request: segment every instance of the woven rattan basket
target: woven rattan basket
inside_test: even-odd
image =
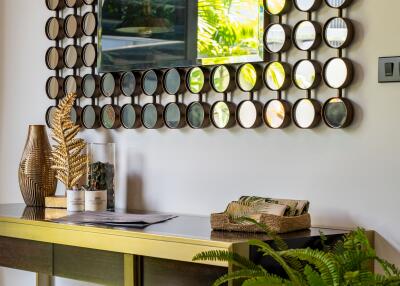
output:
[[[260,219],[260,223],[265,224],[272,231],[279,234],[292,232],[300,230],[309,229],[311,226],[311,218],[309,213],[303,215],[290,217],[270,215],[268,214],[262,214]],[[211,215],[211,226],[213,230],[218,230],[238,232],[264,232],[257,225],[251,224],[238,224],[230,222],[229,216],[225,213],[217,213]]]

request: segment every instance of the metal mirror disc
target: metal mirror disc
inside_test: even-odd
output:
[[[286,118],[286,113],[285,108],[281,101],[277,100],[272,100],[274,101],[270,101],[266,108],[264,113],[265,119],[269,126],[273,128],[280,128],[283,124]]]
[[[316,71],[314,66],[311,61],[307,60],[302,60],[296,67],[294,73],[294,80],[297,86],[302,89],[310,89],[313,85],[315,81],[316,77]]]
[[[157,91],[158,81],[158,77],[154,70],[150,70],[145,73],[143,80],[143,89],[146,95],[155,95],[153,94]]]
[[[302,21],[297,27],[295,31],[294,38],[296,39],[294,39],[298,48],[305,51],[311,49],[315,42],[316,38],[316,31],[314,26],[311,22],[307,21]]]
[[[78,54],[76,48],[73,46],[69,46],[66,48],[65,55],[65,62],[67,66],[67,67],[71,68],[74,67],[78,59]]]
[[[54,107],[50,107],[47,111],[46,116],[46,120],[50,128],[53,128],[54,124],[54,120],[55,114],[57,110],[57,108],[53,106]]]
[[[64,83],[64,89],[66,94],[72,93],[76,93],[77,91],[77,83],[75,78],[73,77],[75,76],[67,76]]]
[[[78,124],[78,114],[76,109],[74,108],[76,107],[72,107],[70,115],[71,120],[74,124]]]
[[[181,116],[182,116],[178,105],[175,103],[171,103],[167,105],[165,112],[165,121],[166,125],[170,128],[178,128],[179,125],[181,120]]]
[[[231,80],[229,71],[227,67],[223,66],[219,66],[214,70],[213,75],[213,79],[212,77],[213,85],[214,87],[217,92],[221,93],[225,92],[228,88]]]
[[[136,79],[133,73],[132,72],[128,72],[124,74],[121,81],[121,87],[122,91],[125,96],[132,96],[135,90],[136,86]]]
[[[148,104],[144,107],[143,112],[143,124],[146,128],[151,129],[155,128],[156,125],[158,120],[158,114],[156,106],[153,104]]]
[[[75,16],[72,15],[66,18],[65,27],[65,31],[67,35],[67,36],[71,38],[75,36],[77,32],[78,26],[77,20]]]
[[[58,52],[56,48],[53,47],[49,49],[47,53],[47,61],[49,68],[54,69],[56,69],[59,63],[59,56]]]
[[[270,26],[266,32],[265,41],[265,45],[269,51],[276,53],[280,52],[282,50],[286,40],[286,34],[284,28],[279,24],[275,24],[271,26]]]
[[[85,127],[89,129],[93,128],[96,122],[96,114],[94,109],[92,106],[88,106],[84,108],[83,113],[83,123]]]
[[[59,83],[56,77],[50,77],[47,83],[47,93],[51,99],[56,99],[58,95],[59,91]]]
[[[83,59],[85,66],[90,67],[94,65],[96,61],[96,46],[90,43],[84,46],[83,53]]]
[[[238,112],[238,119],[240,123],[241,126],[245,128],[252,128],[255,124],[257,120],[257,115],[258,117],[257,110],[255,104],[251,101],[245,101],[240,104]]]
[[[164,79],[164,83],[165,91],[169,94],[174,95],[178,93],[180,87],[181,81],[180,75],[178,71],[175,69],[169,69],[165,75]]]
[[[121,119],[124,127],[128,129],[130,129],[134,128],[136,121],[136,116],[137,118],[136,112],[134,108],[131,104],[124,106],[121,112]]]
[[[341,58],[335,58],[331,60],[330,60],[327,65],[325,69],[325,78],[328,84],[333,88],[341,88],[345,83],[348,77],[348,72],[346,64]]]
[[[114,94],[115,88],[115,80],[112,74],[109,73],[104,75],[101,84],[102,84],[102,88],[101,88],[104,95],[104,96],[109,97],[110,97]]]
[[[338,48],[342,47],[347,40],[348,38],[348,28],[346,22],[341,18],[334,18],[329,21],[329,22],[326,27],[325,34],[326,41],[327,41],[329,46],[333,48]]]
[[[302,99],[296,106],[294,116],[295,120],[300,127],[303,128],[308,128],[313,124],[316,114],[316,112],[314,106],[311,101],[307,99]]]
[[[324,116],[326,121],[328,125],[334,128],[339,128],[343,127],[346,122],[348,115],[348,111],[346,106],[344,102],[338,98],[334,98],[329,100],[325,107],[324,112]]]
[[[85,15],[83,19],[83,30],[86,35],[90,36],[94,34],[96,30],[96,15],[93,13],[90,12],[86,14]]]
[[[219,128],[224,128],[228,125],[230,118],[231,115],[230,112],[228,105],[224,102],[218,102],[214,107],[212,112],[212,116],[214,124]]]
[[[85,97],[90,98],[94,95],[96,87],[96,83],[95,79],[93,75],[87,75],[83,78],[82,85],[83,89],[83,93]]]
[[[295,2],[299,10],[306,12],[311,10],[315,3],[315,0],[295,0]]]
[[[265,9],[271,14],[276,15],[280,14],[283,10],[285,6],[286,2],[286,0],[266,0],[265,2],[266,6]]]
[[[188,77],[188,87],[191,93],[197,94],[201,92],[204,86],[205,82],[205,77],[203,72],[201,68],[197,67],[196,67],[192,69],[191,70]]]
[[[240,69],[238,73],[238,83],[241,89],[248,92],[252,91],[255,87],[257,82],[257,73],[255,67],[251,64],[244,64]]]
[[[189,106],[188,111],[187,117],[189,125],[194,128],[201,128],[203,125],[205,118],[205,112],[203,107],[201,103],[200,102],[197,102],[193,103]]]
[[[103,107],[101,115],[101,119],[104,127],[108,129],[112,129],[114,125],[116,120],[116,116],[114,108],[110,105],[107,105]]]
[[[47,30],[47,35],[50,40],[55,40],[57,37],[59,33],[59,29],[60,29],[58,20],[56,20],[58,19],[53,17],[49,19],[46,26]]]
[[[286,74],[284,68],[282,64],[278,62],[274,62],[269,65],[268,66],[265,72],[265,74],[266,82],[269,88],[273,90],[278,90],[282,88],[286,79]]]
[[[331,7],[338,8],[342,7],[348,0],[326,0],[327,2]]]
[[[76,1],[78,0],[65,0],[65,4],[69,7],[74,7],[76,5]]]
[[[59,1],[63,1],[61,0],[46,0],[47,5],[50,10],[56,10],[58,6],[59,2]]]

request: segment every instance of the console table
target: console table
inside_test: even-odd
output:
[[[31,208],[18,204],[12,205],[0,205],[0,266],[18,269],[37,273],[37,286],[51,286],[52,276],[61,277],[113,286],[154,286],[158,285],[169,286],[200,286],[211,285],[215,279],[232,269],[231,264],[215,262],[193,263],[192,259],[195,254],[208,250],[225,250],[237,252],[261,263],[263,258],[258,255],[256,250],[250,248],[246,242],[250,239],[270,240],[265,234],[252,234],[215,232],[210,229],[209,217],[182,215],[169,221],[140,229],[86,225],[75,225],[50,222],[49,219],[65,216],[67,211],[53,209]],[[321,231],[330,239],[337,239],[349,231],[342,230],[313,228],[309,230],[282,235],[291,247],[315,246]]]

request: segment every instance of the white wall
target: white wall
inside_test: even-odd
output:
[[[377,248],[380,254],[400,264],[400,258],[396,250],[400,250],[400,230],[398,226],[400,194],[400,158],[398,148],[400,144],[398,107],[400,103],[399,84],[377,84],[378,56],[400,55],[400,41],[396,21],[400,7],[399,0],[386,0],[382,10],[382,1],[370,0],[356,0],[348,14],[355,22],[357,37],[348,54],[355,64],[357,77],[349,92],[349,96],[355,103],[357,115],[354,125],[345,131],[333,131],[324,126],[311,131],[298,130],[293,126],[284,131],[275,131],[264,128],[254,131],[245,131],[238,128],[228,131],[219,131],[212,129],[205,131],[195,131],[187,129],[183,131],[148,131],[84,132],[84,137],[91,141],[113,141],[118,143],[120,157],[120,188],[125,189],[128,184],[131,194],[120,191],[118,201],[120,205],[125,205],[124,197],[128,197],[130,207],[183,213],[204,214],[223,210],[226,203],[244,194],[310,199],[312,203],[313,222],[317,225],[336,226],[362,226],[379,232]],[[49,44],[44,35],[44,24],[49,15],[42,0],[0,0],[0,180],[1,184],[0,203],[23,202],[18,189],[17,168],[25,140],[28,124],[43,123],[46,109],[50,103],[44,92],[44,85],[49,74],[44,63],[44,54]],[[33,275],[0,269],[0,285],[33,285]],[[318,91],[318,97],[322,102],[336,93],[324,87]],[[324,47],[318,51],[318,59],[323,62],[335,53]],[[302,96],[301,92],[292,87],[287,96],[293,102]],[[317,20],[323,22],[335,12],[325,7]],[[306,56],[292,49],[290,53],[291,61]],[[264,102],[273,97],[273,93],[265,91],[260,98]],[[291,15],[291,24],[305,15]],[[244,97],[235,95],[236,101]]]

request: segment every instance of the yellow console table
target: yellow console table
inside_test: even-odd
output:
[[[214,280],[231,269],[231,265],[218,262],[193,263],[192,259],[195,254],[208,250],[225,250],[237,252],[252,259],[253,254],[247,243],[249,239],[269,240],[264,234],[250,234],[214,232],[210,229],[209,217],[193,216],[180,216],[172,220],[142,229],[65,224],[50,222],[51,218],[65,216],[66,212],[62,210],[30,208],[18,205],[0,205],[0,266],[24,270],[37,273],[37,286],[49,286],[53,276],[61,277],[113,286],[181,286],[185,285],[202,286],[211,285]],[[314,228],[310,230],[284,235],[286,240],[300,246],[308,243],[319,236],[320,229]],[[335,237],[343,235],[347,231],[328,229],[323,229],[324,235]]]

